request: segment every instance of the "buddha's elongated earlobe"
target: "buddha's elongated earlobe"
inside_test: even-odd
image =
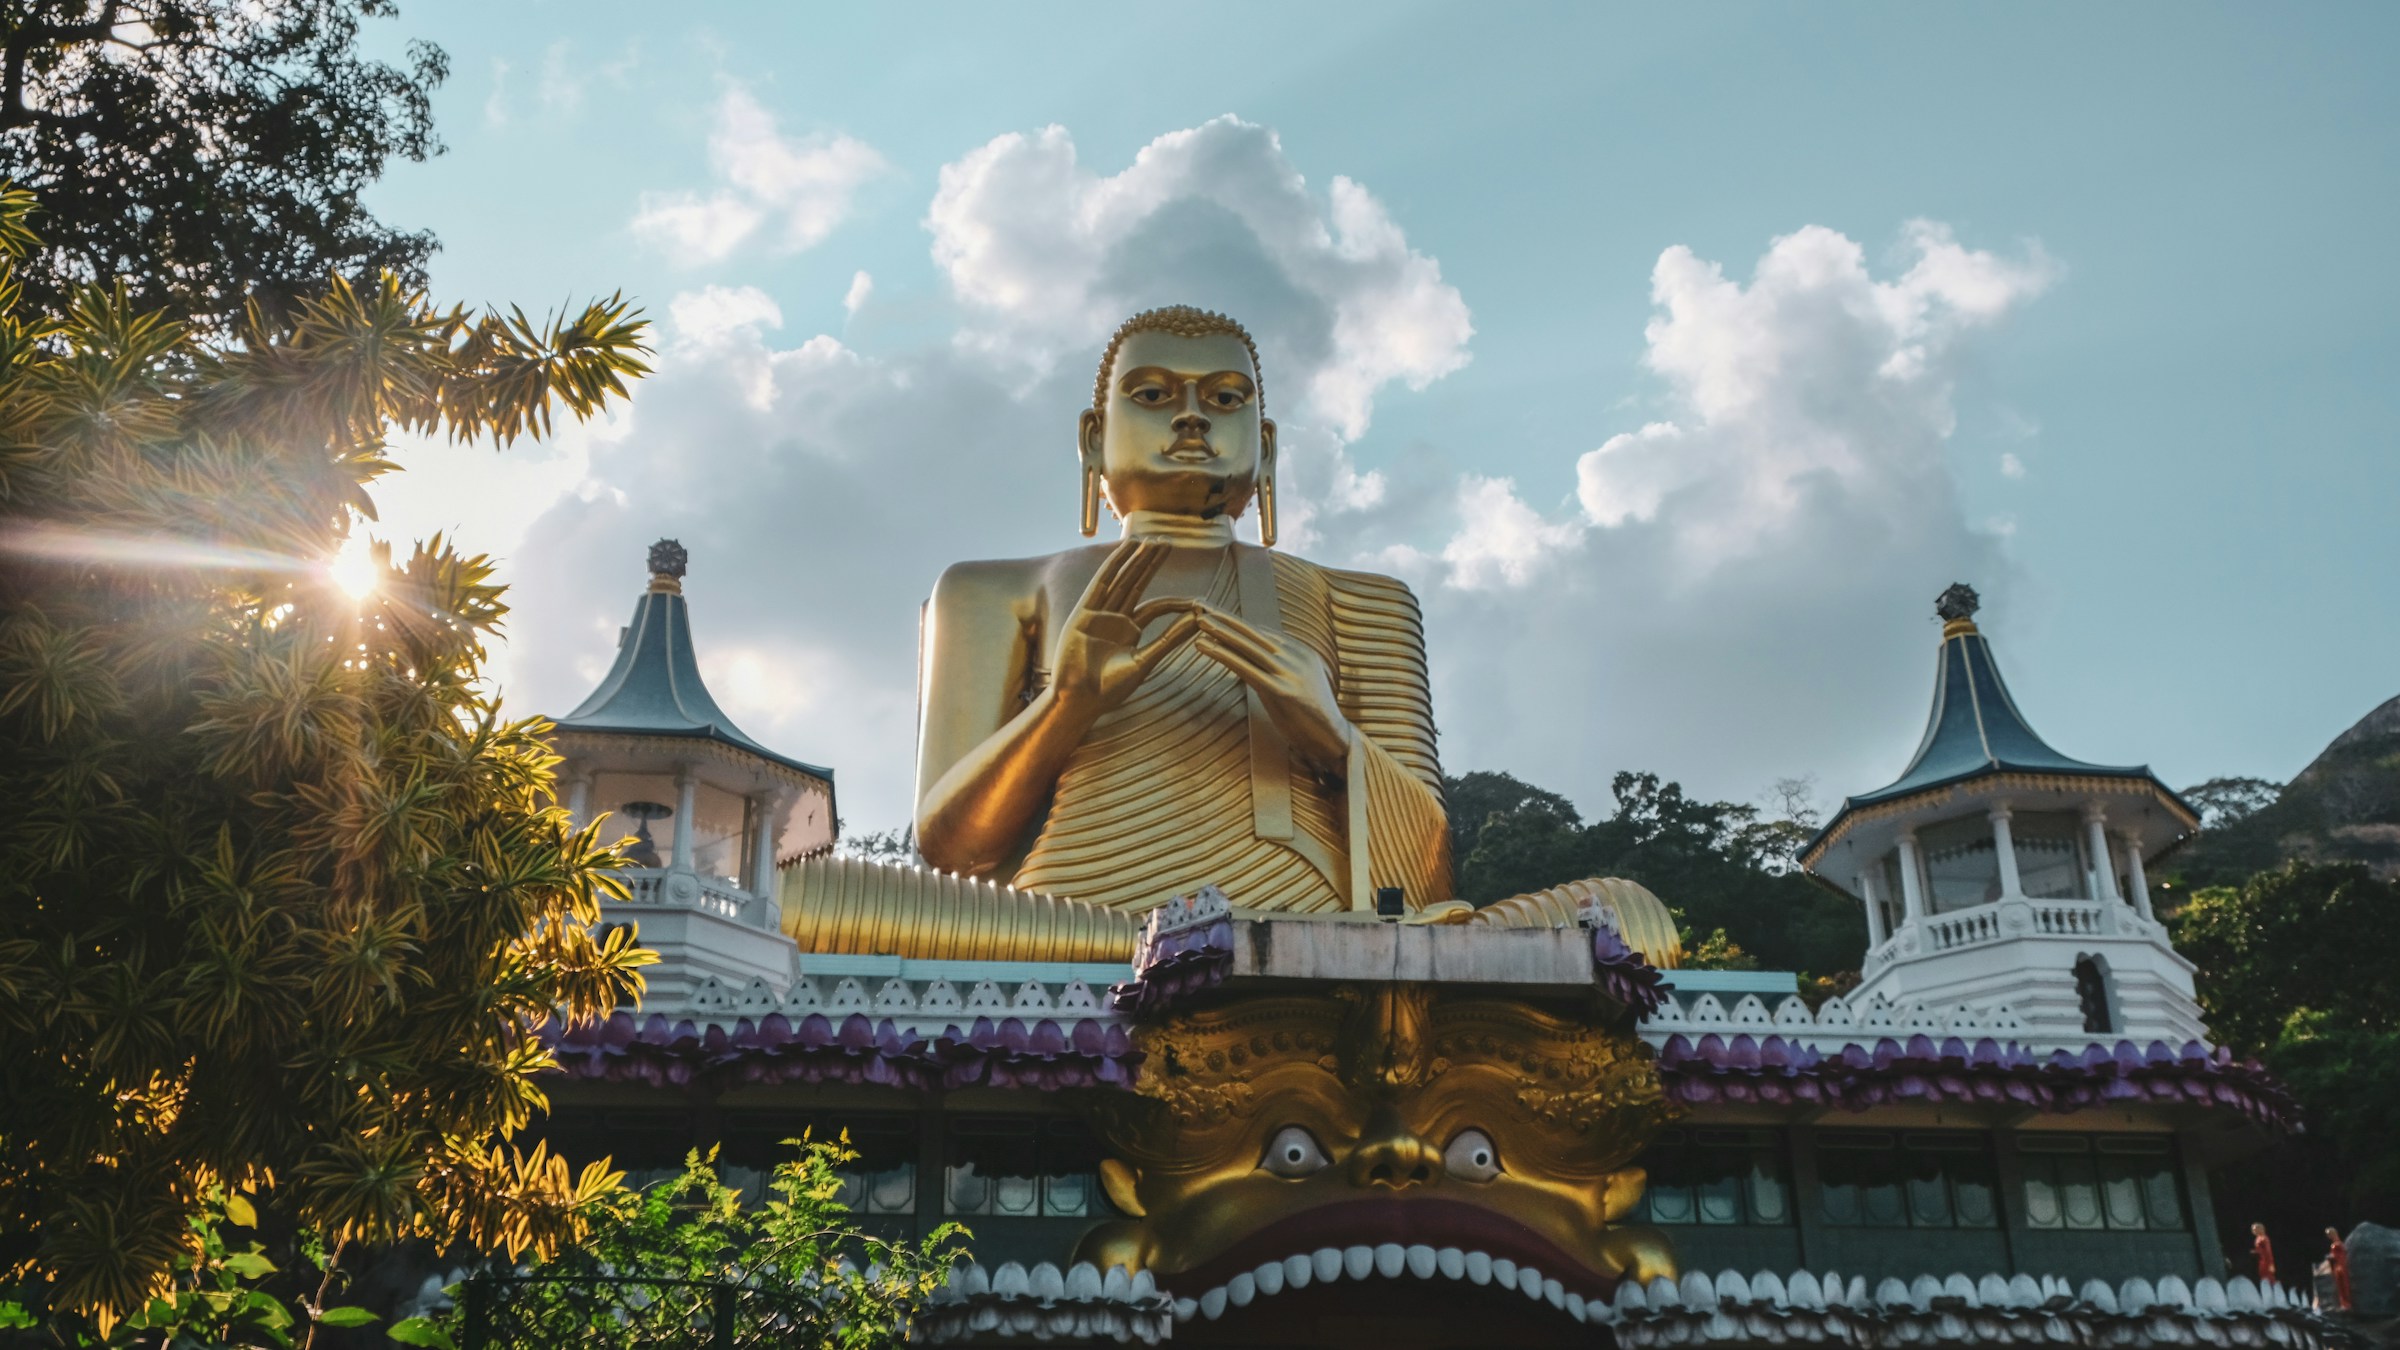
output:
[[[1272,548],[1277,540],[1277,521],[1275,499],[1275,470],[1277,446],[1275,424],[1270,420],[1261,419],[1261,464],[1257,492],[1261,546]]]
[[[1078,417],[1078,444],[1081,485],[1079,524],[1081,534],[1088,539],[1096,535],[1102,494],[1099,466],[1102,461],[1102,433],[1104,425],[1102,414],[1096,409],[1086,409]]]

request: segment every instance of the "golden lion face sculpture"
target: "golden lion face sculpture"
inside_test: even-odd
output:
[[[1171,1018],[1140,1033],[1147,1056],[1137,1093],[1091,1098],[1088,1111],[1113,1156],[1101,1168],[1111,1199],[1133,1219],[1102,1225],[1085,1239],[1077,1259],[1151,1270],[1168,1289],[1197,1292],[1265,1263],[1366,1243],[1456,1248],[1537,1270],[1587,1298],[1607,1295],[1619,1278],[1674,1274],[1672,1250],[1657,1231],[1615,1224],[1640,1200],[1645,1173],[1627,1165],[1674,1109],[1664,1100],[1651,1054],[1628,1030],[1568,1020],[1513,1001],[1456,997],[1407,984],[1345,990],[1335,996],[1263,996]]]

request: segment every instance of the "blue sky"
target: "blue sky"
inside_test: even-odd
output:
[[[1221,5],[1178,9],[411,3],[375,39],[432,38],[455,63],[437,106],[448,155],[392,172],[374,194],[385,220],[439,234],[438,298],[539,306],[623,288],[663,321],[660,369],[627,415],[545,451],[402,449],[415,473],[385,490],[387,533],[450,529],[504,557],[521,606],[502,671],[520,707],[562,712],[586,689],[639,585],[640,545],[676,533],[694,550],[692,594],[718,693],[753,735],[838,769],[853,826],[895,825],[906,812],[914,604],[949,560],[1072,542],[1067,429],[1105,328],[1129,308],[1188,299],[1230,309],[1260,328],[1312,557],[1400,572],[1426,597],[1448,767],[1512,769],[1601,811],[1616,768],[1650,768],[1736,800],[1809,772],[1829,799],[1888,780],[1921,730],[1941,586],[1971,580],[2021,704],[2060,749],[2102,762],[2149,761],[2176,784],[2226,772],[2282,778],[2400,684],[2395,214],[2400,98],[2381,64],[2400,36],[2391,7]]]

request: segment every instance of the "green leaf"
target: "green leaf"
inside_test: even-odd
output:
[[[246,1306],[260,1317],[262,1324],[271,1329],[290,1326],[294,1320],[288,1308],[278,1299],[262,1290],[252,1290],[247,1297]]]
[[[410,1317],[392,1325],[386,1333],[391,1340],[403,1344],[430,1348],[434,1350],[456,1350],[453,1340],[441,1325],[425,1317]]]
[[[361,1326],[379,1320],[378,1315],[362,1307],[342,1306],[323,1310],[316,1319],[319,1323],[330,1326],[343,1327]]]
[[[225,1198],[224,1213],[227,1222],[238,1227],[255,1228],[258,1222],[256,1211],[250,1201],[239,1193],[231,1193]]]
[[[276,1273],[277,1267],[262,1254],[255,1252],[233,1253],[224,1258],[224,1266],[244,1278],[257,1279]]]

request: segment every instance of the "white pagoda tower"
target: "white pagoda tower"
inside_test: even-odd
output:
[[[2188,962],[2177,953],[2152,909],[2146,866],[2197,829],[2197,815],[2145,766],[2104,766],[2067,758],[2033,731],[2001,680],[1990,645],[1972,620],[1979,601],[1970,586],[1952,585],[1936,602],[1944,624],[1931,713],[1921,745],[1896,782],[1848,799],[1801,856],[1808,872],[1863,903],[1870,938],[1860,986],[1851,999],[1984,1011],[2006,1006],[2037,1036],[2183,1043],[2205,1039]]]
[[[661,952],[662,962],[648,971],[652,1001],[671,1004],[712,977],[738,990],[758,977],[780,991],[796,976],[796,946],[782,931],[778,886],[779,864],[829,848],[836,833],[832,771],[770,751],[740,730],[713,700],[700,676],[682,584],[688,556],[677,540],[659,540],[649,551],[650,580],[621,636],[615,664],[596,690],[574,711],[558,719],[552,738],[571,812],[580,826],[603,812],[638,840],[629,853],[639,865],[621,874],[632,894],[629,903],[603,902],[604,921],[636,924],[643,944]]]

